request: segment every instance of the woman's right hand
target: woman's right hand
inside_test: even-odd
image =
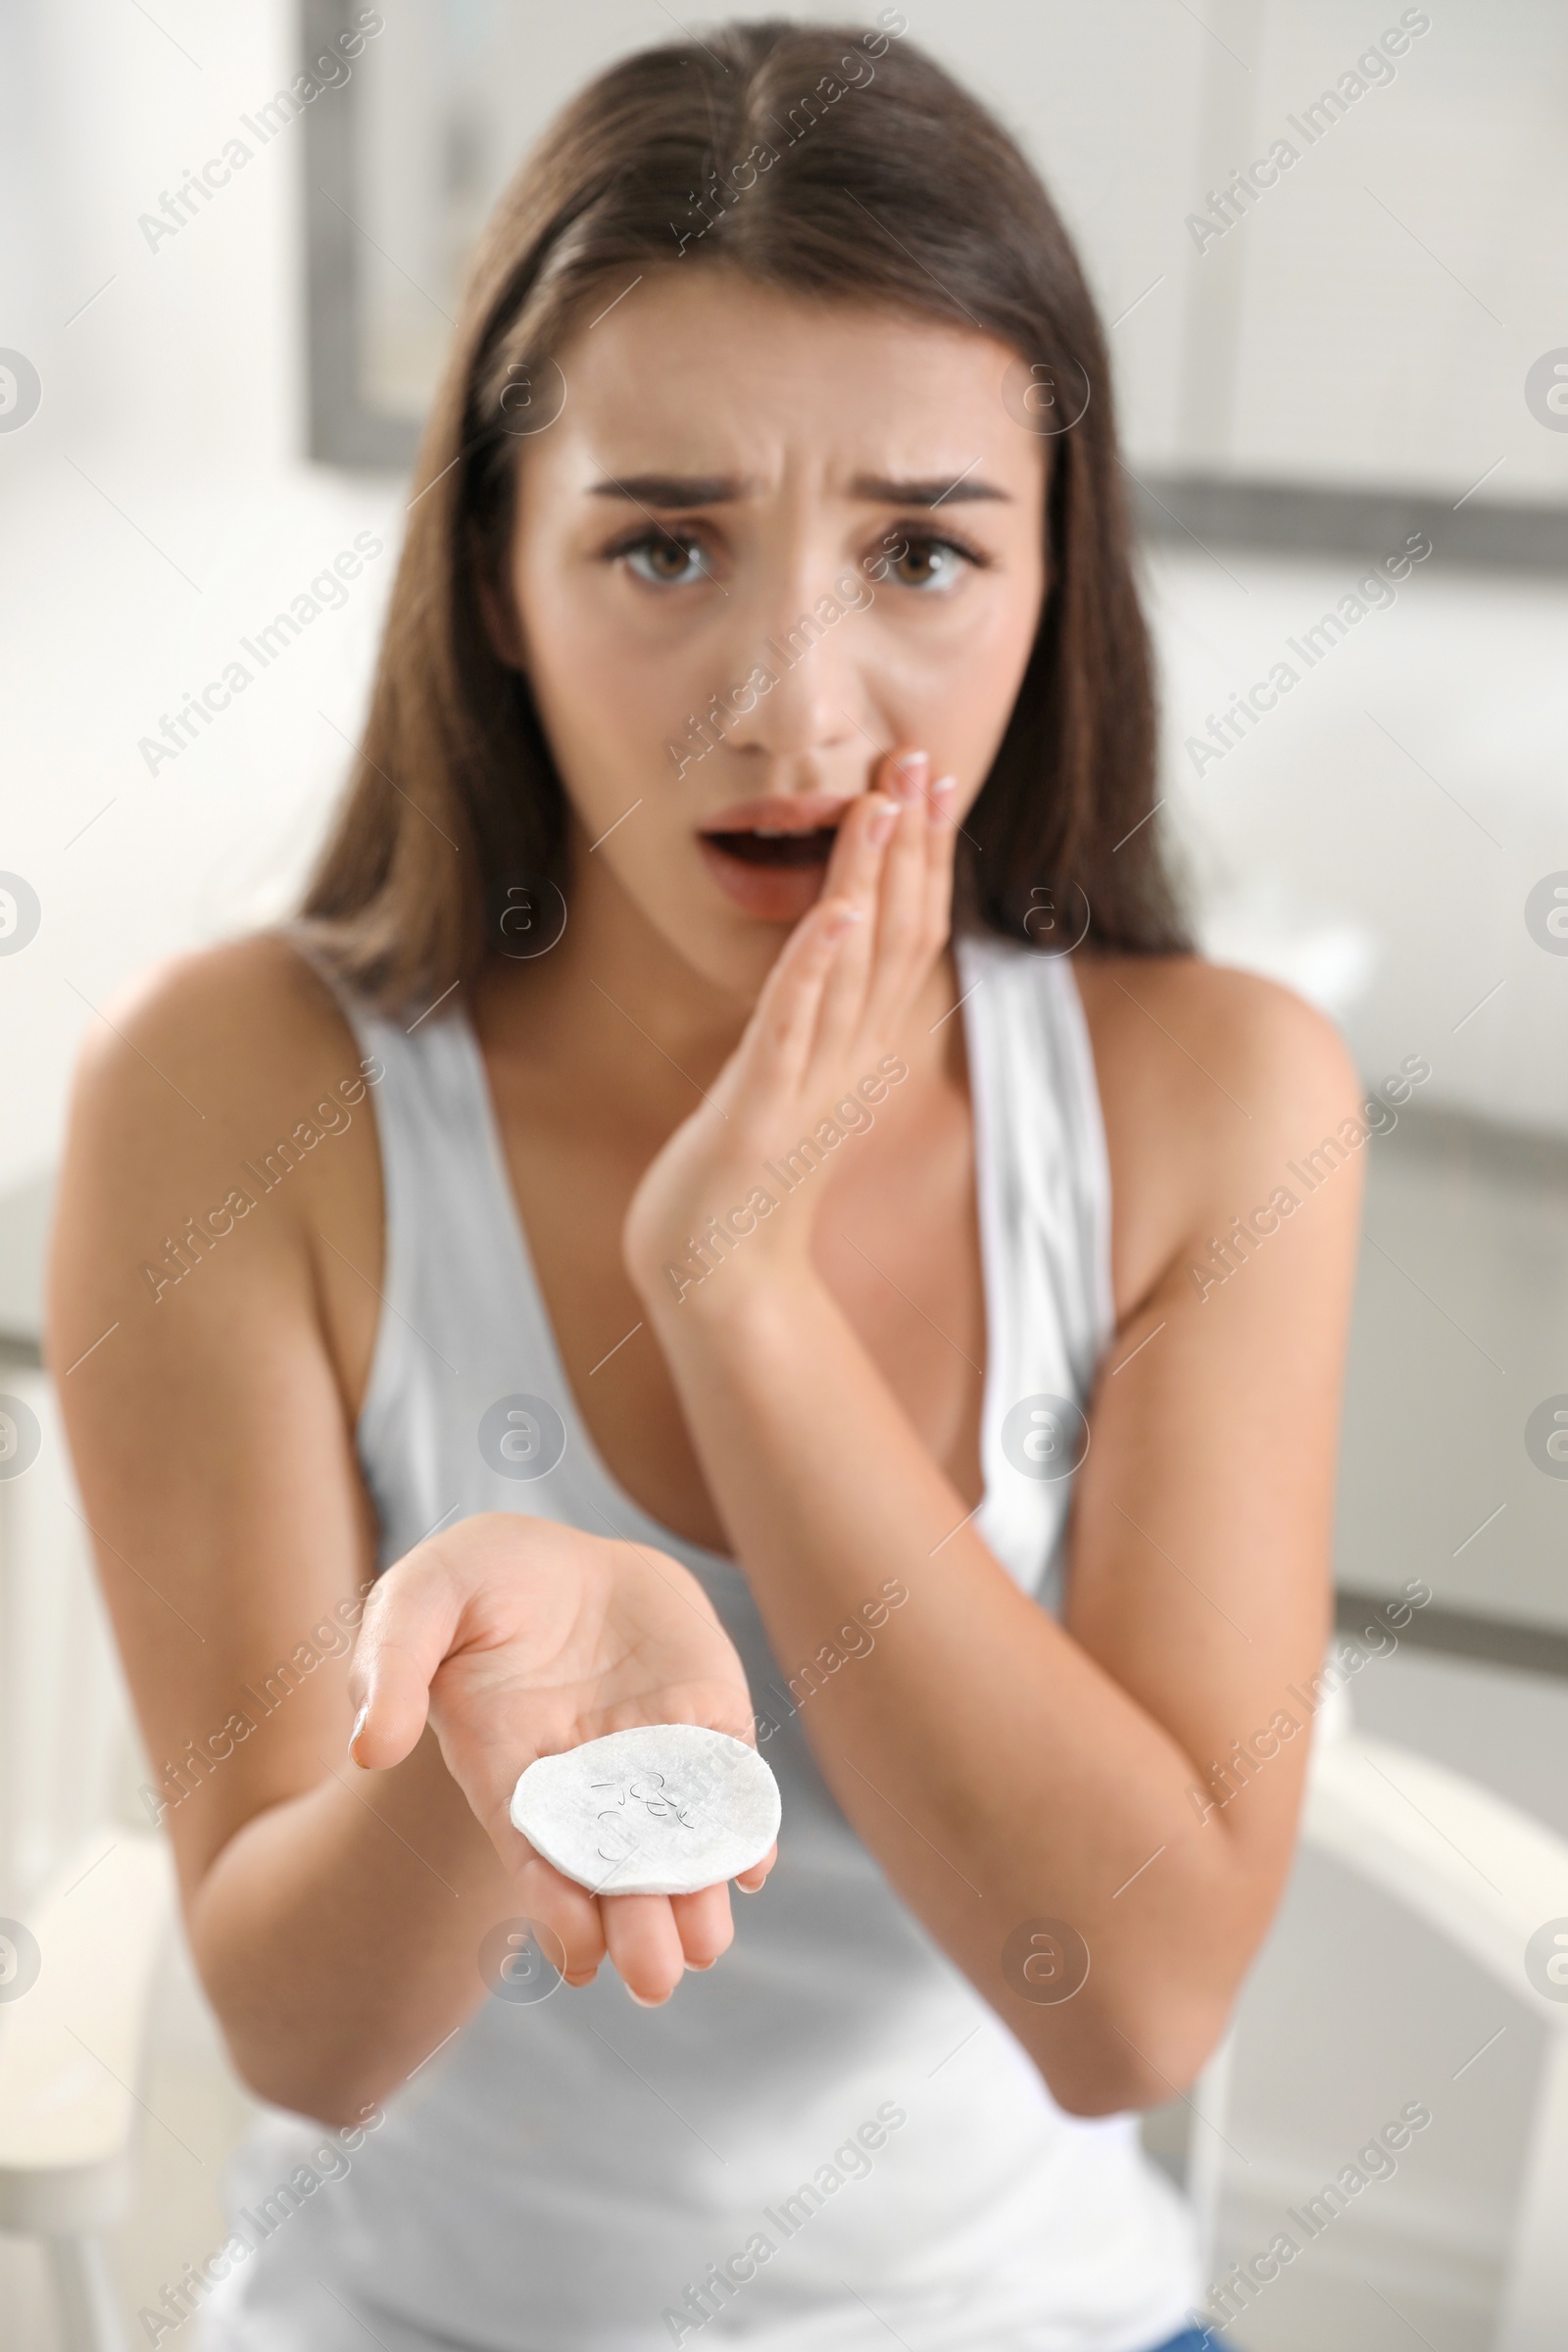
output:
[[[728,1888],[723,1883],[690,1895],[595,1894],[555,1870],[512,1824],[508,1809],[518,1776],[535,1759],[627,1728],[692,1722],[754,1743],[752,1704],[741,1661],[696,1578],[671,1557],[529,1515],[487,1512],[416,1546],[382,1575],[369,1597],[351,1665],[349,1687],[359,1713],[349,1754],[366,1769],[387,1769],[409,1756],[429,1721],[446,1763],[515,1883],[520,1911],[560,1939],[545,1949],[572,1984],[591,1982],[606,1951],[635,1998],[654,2005],[666,1999],[686,1967],[709,1968],[733,1939]],[[751,1892],[762,1886],[777,1847],[736,1882]]]

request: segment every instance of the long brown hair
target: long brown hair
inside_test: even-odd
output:
[[[992,334],[1019,355],[1004,393],[1021,428],[1054,425],[1046,522],[1049,592],[1037,639],[1005,736],[961,838],[957,918],[1020,940],[1072,931],[1123,952],[1165,952],[1187,946],[1154,832],[1155,717],[1149,645],[1134,584],[1104,341],[1079,264],[1047,191],[1003,127],[929,56],[890,34],[771,21],[723,26],[703,43],[662,46],[620,60],[565,107],[498,203],[471,267],[454,346],[421,442],[411,510],[361,754],[302,908],[318,945],[353,987],[386,1004],[432,1000],[475,973],[488,952],[489,904],[508,876],[566,882],[566,804],[525,678],[498,659],[482,620],[479,582],[499,577],[510,533],[517,434],[549,419],[561,387],[553,357],[591,304],[657,265],[730,266],[766,284],[826,298],[867,300]]]

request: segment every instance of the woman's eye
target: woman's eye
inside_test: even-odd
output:
[[[653,532],[623,547],[619,552],[636,576],[656,586],[681,586],[710,575],[710,567],[702,547],[693,540]]]
[[[912,539],[904,540],[899,552],[890,562],[890,573],[904,585],[916,589],[941,590],[950,587],[974,560],[965,550],[954,542],[941,539]]]

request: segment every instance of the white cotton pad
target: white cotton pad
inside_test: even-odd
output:
[[[687,1893],[726,1882],[760,1862],[776,1838],[781,1815],[779,1788],[767,1764],[746,1742],[701,1726],[670,1724],[632,1728],[534,1761],[519,1777],[510,1804],[510,1819],[541,1855],[565,1876],[599,1893]]]

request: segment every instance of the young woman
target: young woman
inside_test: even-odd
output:
[[[68,1364],[114,1323],[66,1393],[80,1480],[178,1867],[189,1942],[239,2072],[268,2105],[230,2173],[230,2235],[191,2257],[147,2327],[239,2352],[588,2352],[733,2334],[763,2348],[1138,2352],[1178,2339],[1200,2287],[1188,2213],[1139,2150],[1136,2112],[1185,2094],[1214,2046],[1288,1872],[1309,1735],[1291,1702],[1326,1640],[1332,1462],[1357,1205],[1349,1170],[1298,1207],[1285,1164],[1355,1112],[1355,1078],[1335,1036],[1295,999],[1190,954],[1159,868],[1150,663],[1131,575],[1104,350],[1081,274],[1044,190],[999,125],[894,29],[749,25],[620,63],[568,108],[499,206],[423,447],[363,756],[296,927],[185,959],[147,982],[86,1057],[73,1122],[54,1279],[53,1356]],[[784,1796],[776,1864],[687,1897],[589,1892],[533,1854],[506,1811],[526,1763],[630,1723],[700,1722],[759,1741]]]

